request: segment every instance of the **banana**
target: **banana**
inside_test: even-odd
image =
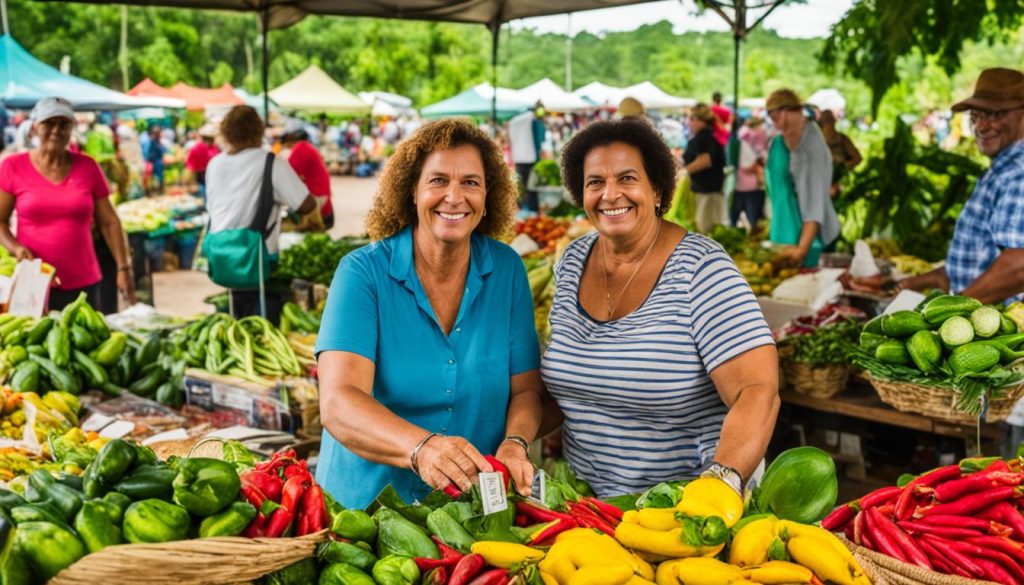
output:
[[[812,571],[804,566],[782,561],[770,561],[758,566],[750,567],[742,570],[743,576],[747,579],[767,585],[781,585],[810,583],[813,576]]]

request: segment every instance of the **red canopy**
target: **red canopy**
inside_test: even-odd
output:
[[[185,100],[187,111],[203,111],[207,105],[244,105],[244,101],[234,93],[232,86],[227,83],[218,88],[210,89],[193,87],[181,82],[176,84],[170,88],[165,88],[146,78],[126,93],[133,96],[158,97],[171,97]]]

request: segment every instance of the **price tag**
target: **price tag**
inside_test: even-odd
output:
[[[546,474],[543,469],[539,469],[534,476],[531,491],[531,499],[534,499],[543,505],[545,501],[546,487]]]
[[[483,472],[479,474],[479,483],[483,508],[483,511],[485,515],[506,510],[508,506],[507,496],[503,478],[501,474],[497,472]]]

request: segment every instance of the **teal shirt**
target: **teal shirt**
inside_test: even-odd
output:
[[[769,238],[772,243],[787,245],[797,245],[800,239],[803,223],[798,200],[790,168],[790,152],[785,143],[782,136],[778,135],[771,142],[765,170],[766,187],[771,203],[771,214]],[[820,233],[813,242],[804,262],[805,267],[817,267],[823,248]]]
[[[431,432],[466,438],[483,454],[493,453],[504,436],[511,376],[539,368],[539,348],[534,322],[532,298],[523,262],[511,248],[486,236],[473,233],[466,287],[451,334],[445,337],[415,270],[411,226],[395,235],[350,253],[340,262],[331,286],[315,351],[347,351],[366,357],[375,363],[373,396],[396,415]],[[410,471],[370,462],[349,451],[324,429],[316,480],[346,508],[364,508],[390,483],[407,502],[426,496],[430,488]]]

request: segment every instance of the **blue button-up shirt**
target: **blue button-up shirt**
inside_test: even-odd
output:
[[[953,239],[948,252],[946,266],[951,292],[958,293],[968,287],[986,271],[1005,248],[1024,248],[1024,142],[1016,142],[1006,148],[993,159],[991,167],[978,181],[973,193],[965,205],[957,221]],[[1010,298],[1007,302],[1024,299],[1024,291]]]
[[[447,337],[441,328],[414,268],[412,227],[351,253],[342,260],[333,279],[318,338],[316,351],[347,351],[363,356],[375,362],[373,397],[398,416],[429,431],[467,438],[482,454],[493,453],[504,436],[511,376],[539,368],[539,349],[534,322],[532,298],[523,262],[510,247],[477,233],[472,236],[470,263],[462,300],[453,328]],[[345,507],[364,508],[389,483],[408,501],[426,496],[430,488],[410,471],[370,462],[349,451],[324,429],[316,480]]]

